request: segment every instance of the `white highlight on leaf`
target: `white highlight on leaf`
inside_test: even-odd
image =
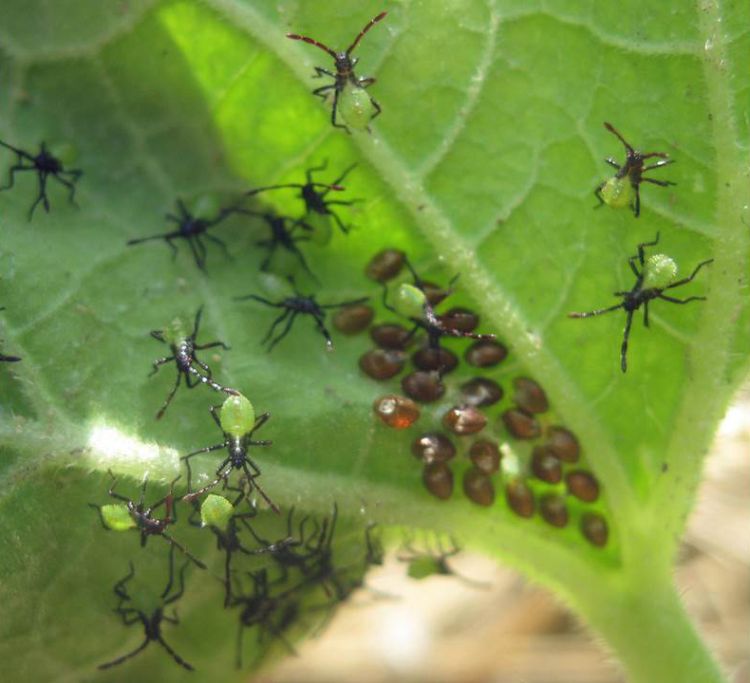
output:
[[[88,440],[87,457],[91,466],[100,470],[110,468],[117,473],[131,473],[140,477],[147,469],[155,476],[170,477],[179,470],[179,455],[175,449],[162,447],[154,443],[148,443],[127,434],[116,427],[105,424],[97,424],[92,430]]]

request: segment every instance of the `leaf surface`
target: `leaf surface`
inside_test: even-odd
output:
[[[177,474],[179,456],[221,439],[206,410],[220,401],[203,388],[179,392],[162,421],[153,418],[175,379],[170,365],[148,378],[151,362],[166,352],[147,333],[205,306],[200,341],[224,340],[232,350],[205,353],[217,379],[248,394],[258,411],[273,413],[261,435],[275,444],[257,455],[266,489],[281,506],[326,511],[334,499],[350,517],[361,508],[379,523],[441,528],[455,533],[468,545],[502,557],[553,588],[585,613],[587,601],[576,586],[592,584],[614,591],[635,585],[644,554],[666,569],[674,553],[700,474],[700,461],[728,399],[748,368],[748,99],[750,75],[742,64],[750,44],[748,13],[741,3],[557,3],[479,0],[386,2],[389,14],[358,46],[358,74],[378,76],[370,92],[384,108],[371,133],[348,136],[330,126],[328,106],[311,96],[313,66],[332,66],[322,51],[283,36],[297,31],[342,49],[382,4],[231,0],[117,3],[117,12],[90,0],[50,3],[13,0],[0,9],[0,139],[33,151],[40,142],[72,144],[83,175],[74,209],[52,181],[52,212],[26,220],[36,185],[31,174],[18,174],[14,190],[0,193],[0,305],[5,305],[3,352],[23,356],[23,362],[0,368],[2,387],[0,585],[3,660],[19,680],[113,680],[156,671],[165,682],[183,674],[157,647],[121,669],[98,675],[94,666],[121,652],[123,633],[111,614],[111,587],[136,551],[135,538],[102,534],[85,502],[107,503],[107,471],[167,481]],[[329,162],[319,178],[329,182],[354,162],[345,195],[365,200],[340,212],[355,229],[305,253],[322,287],[298,274],[298,284],[326,303],[368,295],[379,303],[380,289],[363,275],[366,261],[384,246],[406,249],[422,276],[444,283],[461,274],[448,305],[469,306],[481,314],[481,332],[495,332],[511,354],[490,376],[504,387],[505,399],[487,411],[490,432],[505,445],[504,474],[495,478],[496,501],[487,509],[471,504],[461,491],[466,445],[454,467],[455,490],[448,504],[429,496],[408,445],[423,430],[435,428],[469,372],[447,379],[448,397],[405,433],[386,429],[371,413],[374,398],[400,389],[396,380],[382,387],[360,374],[356,360],[371,345],[367,337],[335,337],[336,351],[328,354],[311,320],[299,319],[290,335],[270,354],[259,343],[278,312],[232,298],[255,292],[276,299],[280,291],[259,270],[264,224],[235,216],[216,229],[232,258],[209,243],[206,273],[199,272],[182,242],[176,260],[161,241],[126,248],[126,240],[164,232],[177,198],[226,204],[247,188],[302,180],[305,170]],[[513,405],[513,378],[531,376],[543,386],[552,404],[541,423],[571,428],[582,442],[583,465],[601,481],[602,497],[593,507],[570,501],[571,521],[564,530],[513,515],[502,496],[503,481],[527,469],[532,445],[511,438],[498,416]],[[634,281],[626,260],[656,234],[685,277],[701,260],[714,259],[679,295],[706,295],[709,301],[683,306],[654,302],[649,330],[634,320],[627,375],[619,371],[622,312],[588,320],[570,320],[566,313],[608,306]],[[214,603],[218,592],[194,580],[184,600],[174,646],[204,671],[231,671],[235,625]],[[613,172],[601,159],[624,159],[621,144],[601,126],[611,121],[637,149],[665,151],[678,162],[652,175],[678,183],[670,188],[642,185],[642,217],[604,207],[595,211],[593,189]],[[587,544],[577,526],[589,508],[606,516],[612,534],[605,550]],[[296,215],[302,206],[292,191],[264,194],[256,206]],[[211,473],[219,460],[206,455],[201,468]],[[535,494],[562,490],[535,481]],[[7,168],[14,156],[3,150],[0,161]],[[391,318],[377,302],[378,321]],[[449,343],[460,354],[467,342]]]

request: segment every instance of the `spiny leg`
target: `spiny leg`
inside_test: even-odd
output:
[[[633,184],[634,194],[634,198],[633,203],[631,207],[636,218],[640,216],[640,197],[639,184]]]
[[[156,360],[152,363],[152,370],[149,374],[149,377],[157,373],[159,368],[163,365],[171,361],[175,360],[175,357],[173,356],[163,357]],[[161,338],[160,341],[164,341]]]
[[[639,243],[637,248],[638,258],[641,266],[643,267],[645,264],[645,248],[647,247],[656,246],[659,242],[660,237],[660,233],[657,232],[654,240],[649,242]]]
[[[573,312],[568,314],[568,317],[573,318],[586,318],[600,315],[623,308],[623,304],[621,303],[606,308],[596,309],[592,311],[586,312]]]
[[[707,297],[703,296],[692,296],[685,299],[681,299],[661,294],[657,297],[659,298],[672,303],[679,304],[685,304],[689,303],[693,301],[705,301]]]
[[[319,284],[320,283],[316,275],[312,271],[309,266],[301,250],[295,246],[293,252],[297,257],[304,270],[309,274],[312,279]],[[296,242],[305,241],[309,241],[309,237],[297,237],[294,241]]]
[[[213,342],[201,345],[194,345],[194,350],[203,350],[217,347],[219,346],[226,350],[230,350],[231,347],[225,343],[220,341]]]
[[[702,267],[706,266],[712,263],[714,259],[710,259],[702,262],[697,265],[690,276],[689,276],[671,284],[664,289],[671,289],[685,284],[693,280]]]
[[[314,180],[311,174],[326,170],[328,165],[328,159],[325,159],[319,166],[310,168],[306,170],[305,175],[307,185],[315,185]],[[331,73],[321,69],[325,74],[333,76]],[[331,184],[338,184],[338,181],[335,181]],[[315,68],[319,70],[319,67]],[[333,87],[332,85],[327,87]]]
[[[272,337],[278,325],[280,324],[288,318],[293,316],[293,312],[291,308],[286,308],[283,313],[278,316],[273,322],[263,339],[261,340],[261,344],[266,344]],[[287,329],[291,324],[291,320],[287,324]]]
[[[321,309],[330,309],[343,307],[352,305],[356,305],[366,303],[369,299],[369,297],[362,297],[352,300],[348,300],[336,303],[323,305],[320,306]]]
[[[670,164],[674,163],[675,160],[666,158],[648,166],[646,166],[642,169],[642,173],[651,170],[657,169]],[[642,158],[646,158],[645,156]]]
[[[109,662],[97,666],[98,670],[104,670],[120,664],[135,656],[145,649],[150,641],[151,640],[147,637],[136,649],[128,653]]]
[[[188,495],[184,496],[183,499],[190,500],[198,496],[193,495],[190,499],[189,497],[192,487],[191,485],[192,481],[192,475],[190,463],[190,458],[203,453],[207,453],[224,448],[226,444],[223,443],[203,448],[190,453],[186,456],[182,456],[180,459],[184,461],[186,465],[188,474]]]
[[[172,545],[177,547],[182,553],[199,567],[204,570],[207,569],[206,565],[189,552],[182,544],[177,541],[170,535],[165,532],[159,534],[164,540]]]
[[[664,187],[675,186],[676,184],[675,182],[669,181],[650,178],[642,177],[641,180],[643,182],[650,183],[659,186]]]
[[[168,652],[175,662],[184,668],[190,671],[194,671],[193,666],[179,656],[164,640],[160,635],[157,639],[157,642]]]
[[[197,266],[200,270],[205,271],[205,259],[200,254],[192,238],[188,237],[186,240],[192,253],[195,262]]]
[[[25,166],[22,164],[16,164],[9,169],[9,182],[7,185],[0,187],[0,191],[11,189],[14,185],[15,177],[15,173],[21,171],[31,171],[35,170],[35,166]]]
[[[156,419],[159,420],[162,418],[171,402],[181,382],[182,372],[178,369],[176,380],[174,385],[167,398],[164,402],[162,406],[159,410],[156,415]]]
[[[164,589],[161,594],[161,598],[164,599],[170,592],[173,584],[174,572],[174,545],[170,545],[168,564],[169,570],[167,583]]]
[[[347,133],[351,133],[349,129],[346,125],[340,124],[337,121],[337,115],[339,99],[341,91],[339,87],[334,87],[334,98],[332,107],[331,120],[333,126],[335,127],[344,129]]]
[[[313,315],[317,327],[326,340],[326,346],[328,351],[334,351],[334,346],[333,341],[321,317],[317,315]]]
[[[227,260],[233,260],[231,255],[225,242],[219,238],[210,234],[206,234],[205,237],[209,240],[216,244],[221,248],[224,253]]]
[[[337,87],[334,85],[327,85],[322,87],[314,89],[311,93],[325,101],[328,97],[328,93]]]
[[[373,97],[368,95],[371,103],[375,110],[370,119],[371,122],[373,120],[382,113],[382,109],[377,100]],[[373,80],[374,83],[374,79]]]
[[[274,347],[288,334],[298,313],[297,311],[292,311],[289,309],[291,312],[286,324],[281,333],[276,337],[272,339],[268,347],[268,352],[271,352]]]
[[[73,177],[73,181],[69,181],[62,177],[62,174],[67,173],[73,173],[72,171],[70,172],[64,172],[52,174],[55,179],[69,190],[68,195],[69,203],[77,207],[78,206],[75,200],[75,194],[76,188],[75,183],[80,176],[74,175]]]
[[[38,172],[38,182],[39,188],[37,197],[29,211],[28,217],[29,221],[33,218],[34,211],[40,202],[41,202],[46,212],[49,212],[49,202],[46,193],[46,172]]]
[[[207,250],[205,245],[202,240],[201,235],[197,234],[193,236],[193,240],[188,241],[194,241],[197,250],[201,255],[201,260],[203,264],[203,268],[205,271],[205,266],[207,259]]]
[[[625,373],[627,369],[627,354],[628,344],[631,327],[634,311],[631,310],[627,312],[626,325],[624,331],[623,341],[621,347],[621,368],[623,373]]]
[[[130,499],[123,495],[115,492],[114,490],[118,480],[112,472],[111,470],[107,470],[112,478],[112,482],[108,491],[108,495],[111,497],[126,503],[131,503]]]
[[[249,470],[247,462],[244,462],[242,468],[252,485],[276,514],[280,514],[280,510],[277,505],[273,502],[256,480],[261,475],[260,470],[258,470],[256,466],[257,474],[253,475]]]
[[[129,562],[129,570],[128,574],[116,582],[113,587],[113,591],[117,597],[124,601],[129,600],[125,587],[128,582],[134,577],[134,566],[131,560]]]

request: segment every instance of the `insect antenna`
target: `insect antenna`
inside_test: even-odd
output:
[[[318,47],[327,53],[335,59],[337,58],[336,52],[324,44],[310,37],[301,35],[288,33],[285,37],[295,40],[301,40],[307,43]]]
[[[623,144],[628,152],[635,154],[635,150],[624,138],[620,132],[616,129],[609,122],[603,122],[606,129],[617,137]]]
[[[356,37],[354,41],[346,51],[347,57],[353,51],[362,39],[367,32],[377,23],[386,17],[387,13],[388,12],[384,11],[379,14],[368,22],[365,26]]]

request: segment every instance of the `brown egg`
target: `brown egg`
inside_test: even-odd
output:
[[[511,409],[506,411],[502,415],[502,419],[509,432],[515,437],[519,439],[534,439],[541,435],[541,427],[535,418],[522,410],[516,409]]]
[[[359,358],[359,366],[363,372],[373,379],[380,381],[389,379],[400,373],[404,366],[406,361],[406,357],[404,353],[400,351],[383,349],[371,349]]]
[[[483,429],[486,425],[486,418],[480,411],[471,406],[456,406],[447,412],[443,417],[442,422],[445,427],[457,435],[468,435],[477,433]]]
[[[508,354],[507,348],[502,344],[493,340],[480,340],[473,343],[467,350],[465,354],[465,358],[470,365],[483,368],[496,366],[504,360]]]
[[[600,488],[597,480],[590,472],[582,470],[577,470],[568,472],[565,478],[568,490],[573,495],[584,502],[594,502],[599,498]]]
[[[351,335],[364,331],[368,327],[372,321],[374,316],[374,311],[372,307],[364,304],[353,304],[340,309],[333,315],[333,324],[335,328],[344,334]]]
[[[489,406],[496,403],[502,399],[503,393],[502,389],[497,383],[492,380],[487,378],[477,377],[463,384],[461,388],[465,403],[477,407]]]
[[[402,350],[406,348],[411,340],[408,330],[401,325],[388,323],[375,326],[371,328],[370,335],[375,344],[381,348],[396,350]]]
[[[412,454],[427,464],[441,462],[445,462],[453,458],[456,453],[455,447],[449,438],[442,433],[434,432],[430,432],[422,435],[413,441],[411,447]]]
[[[450,498],[453,490],[453,474],[447,465],[443,463],[432,463],[425,465],[423,472],[423,482],[428,491],[436,497],[444,500]]]
[[[561,528],[567,525],[569,517],[567,508],[563,499],[559,496],[551,494],[543,496],[540,500],[540,512],[544,520],[553,526]]]
[[[529,487],[521,480],[515,480],[510,482],[506,485],[505,492],[506,500],[510,508],[519,516],[526,518],[530,517],[534,514],[535,506],[533,493]]]
[[[526,412],[532,414],[542,413],[547,411],[549,407],[548,401],[545,392],[537,382],[528,378],[521,377],[514,380],[515,393],[514,397],[517,405]]]
[[[473,443],[469,451],[469,456],[472,462],[477,469],[486,474],[493,474],[498,471],[501,457],[497,444],[491,440],[480,439]]]
[[[473,332],[477,327],[479,323],[479,318],[477,314],[465,308],[455,307],[450,309],[445,313],[438,316],[438,318],[445,328],[462,332]]]
[[[608,538],[608,526],[606,521],[601,515],[594,513],[586,513],[582,515],[580,528],[585,538],[592,544],[598,547],[602,547],[606,545]]]
[[[445,387],[441,381],[437,373],[429,372],[416,371],[407,375],[403,378],[401,383],[404,393],[411,398],[422,403],[427,403],[435,401],[442,397],[445,392]]]
[[[450,351],[441,347],[438,350],[427,347],[423,347],[414,353],[412,357],[412,361],[417,368],[424,371],[438,371],[444,374],[448,373],[455,369],[458,364],[458,358]]]
[[[537,446],[533,449],[531,461],[531,469],[534,475],[539,479],[548,483],[554,484],[559,483],[562,479],[562,465],[559,459],[554,456],[545,446]]]
[[[575,435],[563,426],[551,426],[547,428],[547,435],[548,441],[547,446],[553,453],[557,457],[563,462],[574,463],[578,461],[580,456],[580,448],[579,443]]]
[[[405,263],[406,256],[404,252],[396,249],[386,249],[379,252],[370,260],[365,269],[365,273],[367,277],[378,282],[386,282],[396,277],[401,271]]]
[[[473,502],[482,506],[490,506],[494,501],[495,495],[495,491],[490,477],[476,468],[471,468],[465,472],[463,479],[463,489],[466,496]]]
[[[419,419],[420,415],[420,411],[417,405],[411,399],[393,394],[384,396],[375,400],[373,404],[373,408],[377,416],[387,425],[396,429],[404,429],[409,427]]]

